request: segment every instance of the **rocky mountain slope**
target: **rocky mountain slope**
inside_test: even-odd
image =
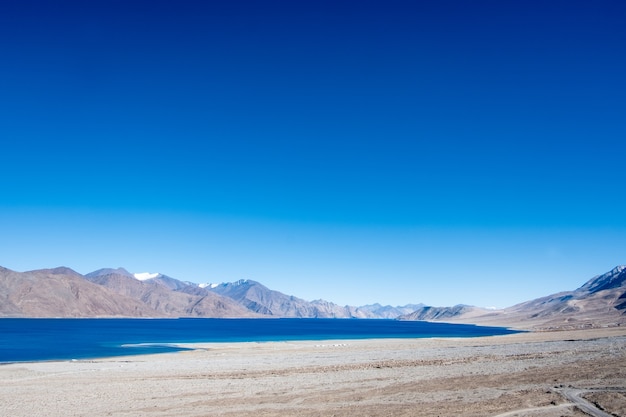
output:
[[[397,318],[405,320],[445,321],[537,329],[560,329],[626,325],[626,266],[620,266],[607,273],[594,277],[576,290],[563,292],[529,301],[501,310],[487,310],[472,306],[434,307],[419,304],[400,307],[383,306],[376,304],[360,307],[342,306],[323,300],[308,301],[270,289],[255,281],[245,280],[215,285],[200,285],[175,279],[162,274],[132,274],[123,268],[98,270],[84,276],[68,268],[60,268],[23,272],[17,272],[0,267],[0,317],[286,317],[319,318]]]
[[[509,326],[521,328],[529,328],[537,330],[570,329],[626,325],[626,266],[618,266],[607,273],[594,277],[576,290],[558,293],[525,302],[500,310],[492,311],[473,308],[441,308],[437,314],[428,316],[426,311],[422,312],[418,311],[401,317],[401,319],[416,320],[422,319],[490,325]]]
[[[83,276],[68,268],[59,268],[25,272],[21,273],[0,267],[0,316],[27,317],[95,317],[108,316],[157,317],[163,315],[143,303],[133,298],[116,293],[104,287],[88,281]]]
[[[626,324],[626,278],[626,266],[618,266],[607,273],[594,277],[576,290],[554,294],[516,305],[505,309],[504,314],[510,317],[519,317],[523,320],[537,321],[542,328],[559,327],[557,328],[569,327],[573,328],[600,325],[611,325]]]
[[[304,300],[293,296],[289,296],[275,290],[271,290],[258,282],[251,280],[240,280],[232,283],[224,283],[207,287],[211,291],[226,297],[230,298],[250,310],[260,314],[268,316],[310,318],[346,318],[351,317],[347,310],[332,303],[320,301],[314,302],[308,302]]]
[[[22,273],[4,269],[0,270],[0,317],[14,316],[19,317],[84,317],[107,316],[134,317],[290,317],[313,318],[394,318],[401,314],[412,311],[413,306],[393,307],[376,304],[362,307],[341,306],[324,300],[308,301],[270,289],[255,281],[247,280],[208,286],[178,280],[162,274],[133,274],[122,268],[103,268],[83,276],[67,267],[50,270],[31,271]]]
[[[131,298],[140,301],[161,315],[171,317],[250,317],[255,315],[245,308],[229,299],[199,288],[160,274],[154,278],[143,280],[139,280],[123,269],[113,270],[105,269],[84,275],[87,280],[104,287],[122,296]],[[193,287],[195,291],[184,292],[189,287]]]
[[[444,320],[462,316],[486,314],[489,310],[467,305],[457,305],[452,307],[444,307],[422,306],[410,313],[398,316],[401,320],[416,320],[427,321]]]
[[[368,313],[380,318],[390,319],[394,319],[400,316],[409,314],[426,306],[423,304],[409,304],[404,306],[400,306],[382,305],[377,303],[375,304],[367,305],[356,308],[359,312]]]
[[[397,307],[385,306],[378,304],[363,307],[341,306],[331,302],[323,300],[308,301],[273,290],[266,287],[258,282],[251,280],[241,280],[234,282],[207,286],[206,289],[216,293],[230,298],[252,311],[267,316],[313,318],[387,318],[392,319],[412,311],[412,306]]]

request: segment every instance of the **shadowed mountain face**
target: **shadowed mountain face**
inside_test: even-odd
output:
[[[568,323],[574,326],[580,326],[591,325],[595,322],[602,322],[607,325],[620,323],[624,321],[624,310],[619,301],[626,291],[626,267],[620,266],[604,274],[594,277],[582,286],[574,291],[560,293],[519,304],[506,309],[506,313],[522,315],[530,319],[538,319],[545,320],[544,326],[549,327],[553,326],[562,327]]]
[[[351,317],[348,311],[344,308],[331,303],[324,304],[323,302],[313,303],[269,289],[256,281],[248,280],[240,280],[236,282],[220,284],[211,288],[210,291],[230,298],[250,310],[263,315],[283,317],[307,317],[320,318],[337,317],[344,318]]]
[[[626,266],[618,266],[611,271],[602,275],[593,278],[576,290],[576,293],[583,295],[588,294],[595,294],[601,291],[616,289],[620,288],[626,292]]]
[[[404,320],[421,320],[426,321],[443,320],[452,318],[477,312],[486,312],[486,310],[471,306],[463,305],[458,305],[451,307],[441,307],[423,306],[408,314],[400,316]]]
[[[394,319],[400,316],[404,315],[409,314],[424,307],[424,304],[411,304],[403,306],[398,306],[382,305],[377,303],[375,304],[362,306],[357,308],[358,312],[363,312],[363,314],[370,314],[377,317],[389,319]]]
[[[342,306],[323,300],[306,301],[297,297],[286,295],[278,291],[272,290],[253,280],[241,280],[231,283],[225,283],[210,287],[210,291],[230,298],[252,311],[265,315],[283,317],[322,318],[395,318],[401,314],[412,311],[411,306],[397,307],[375,305],[360,307]]]

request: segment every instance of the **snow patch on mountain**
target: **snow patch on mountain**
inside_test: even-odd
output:
[[[222,288],[233,288],[242,286],[247,285],[252,285],[256,282],[246,279],[241,279],[233,282],[211,283],[207,283],[197,284],[199,288],[203,288],[214,289],[219,287]]]
[[[154,273],[145,272],[141,273],[134,273],[133,276],[137,279],[141,281],[143,281],[159,277],[162,274],[158,273]]]

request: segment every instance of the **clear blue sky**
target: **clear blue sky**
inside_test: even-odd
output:
[[[64,265],[84,274],[102,267],[124,267],[134,272],[160,272],[185,281],[214,282],[255,279],[274,289],[308,299],[322,298],[342,304],[390,303],[467,304],[502,307],[556,291],[574,289],[588,279],[626,261],[626,4],[622,1],[228,1],[19,1],[0,2],[0,265],[19,271]]]

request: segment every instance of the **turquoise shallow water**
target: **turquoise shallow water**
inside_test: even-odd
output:
[[[174,344],[200,342],[256,342],[302,340],[393,338],[464,337],[502,335],[516,332],[507,328],[411,321],[354,319],[128,319],[22,319],[6,318],[0,320],[0,363],[32,361],[81,359],[165,352],[183,350]]]

